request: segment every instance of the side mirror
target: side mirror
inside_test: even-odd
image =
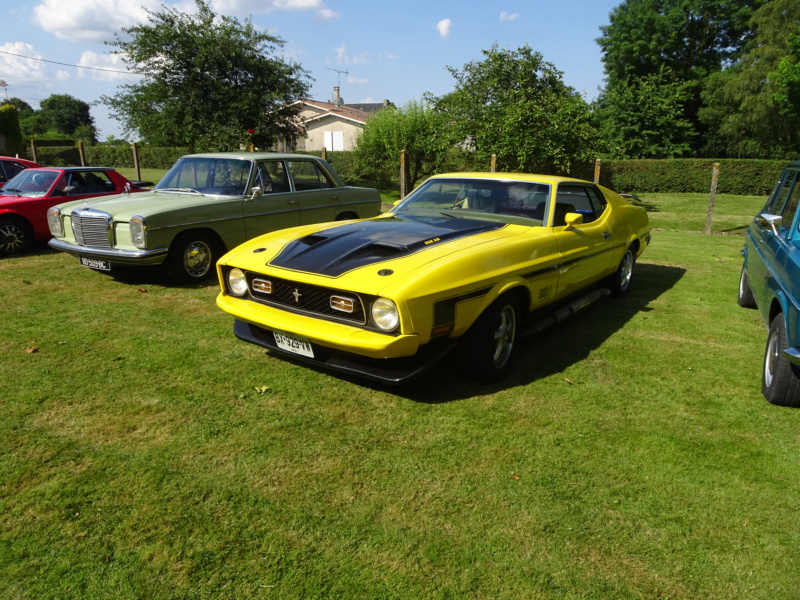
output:
[[[758,226],[763,229],[771,229],[776,236],[778,235],[778,231],[782,226],[782,216],[778,215],[774,215],[766,213],[761,213],[755,220]]]
[[[564,218],[565,218],[566,229],[568,230],[573,228],[577,225],[584,223],[584,216],[579,213],[567,213]]]
[[[263,190],[261,187],[255,186],[250,189],[251,195],[247,200],[251,201],[257,197],[259,197],[263,195]]]

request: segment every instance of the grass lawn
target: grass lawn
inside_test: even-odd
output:
[[[82,598],[571,599],[639,598],[791,599],[800,591],[800,411],[774,407],[761,398],[759,373],[766,333],[756,313],[736,306],[742,237],[686,233],[682,215],[667,216],[668,203],[647,195],[654,223],[663,223],[638,267],[633,293],[623,301],[606,300],[524,344],[512,374],[502,385],[480,386],[459,379],[448,360],[409,387],[386,388],[299,366],[233,338],[231,318],[214,307],[215,285],[176,288],[154,273],[114,278],[81,268],[75,258],[40,247],[36,254],[0,260],[2,410],[0,422],[0,596],[5,599]],[[742,219],[756,213],[741,206]]]

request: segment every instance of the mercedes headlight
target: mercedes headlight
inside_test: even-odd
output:
[[[383,331],[391,331],[396,329],[399,324],[399,315],[398,310],[395,304],[392,300],[385,298],[377,298],[372,305],[371,312],[374,323]]]
[[[61,211],[56,207],[50,207],[47,212],[47,220],[51,235],[56,238],[60,238],[64,237],[64,232],[63,223],[61,217]]]
[[[248,284],[244,272],[238,268],[232,268],[227,274],[228,287],[232,294],[238,296],[244,296],[248,290]]]
[[[134,246],[140,249],[144,249],[146,246],[146,225],[143,217],[137,215],[131,218],[129,225],[131,241]]]

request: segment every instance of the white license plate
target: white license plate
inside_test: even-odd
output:
[[[278,347],[285,351],[304,356],[313,358],[314,354],[310,342],[307,338],[290,333],[277,330],[273,330],[273,334]]]
[[[109,271],[111,270],[111,266],[108,261],[91,258],[84,257],[80,257],[80,265],[96,270]]]

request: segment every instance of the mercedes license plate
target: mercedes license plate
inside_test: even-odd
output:
[[[80,265],[96,270],[109,271],[111,270],[111,266],[109,262],[105,260],[84,257],[80,257]]]
[[[304,356],[313,358],[314,354],[310,342],[307,338],[290,333],[277,330],[273,330],[273,334],[278,347],[288,352]]]

